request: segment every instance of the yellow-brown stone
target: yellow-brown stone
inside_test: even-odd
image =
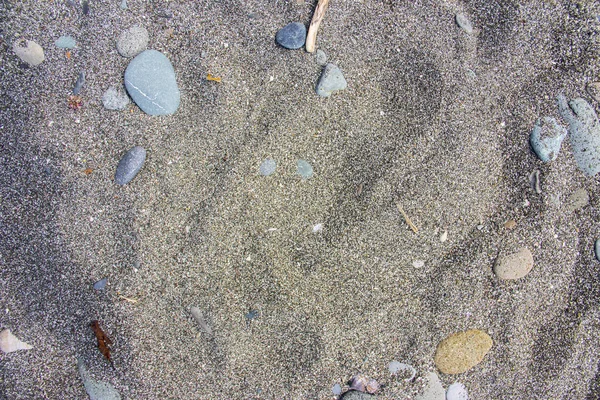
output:
[[[448,337],[438,344],[434,360],[437,368],[443,373],[448,374],[457,374],[465,372],[481,362],[493,345],[493,341],[489,335],[481,330],[474,329],[463,332],[456,333]]]

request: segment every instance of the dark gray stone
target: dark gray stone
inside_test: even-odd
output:
[[[73,89],[73,93],[74,95],[78,95],[81,91],[85,82],[85,71],[81,71],[75,84]]]
[[[180,101],[180,92],[176,80],[174,68],[171,63],[165,55],[155,50],[146,50],[135,57],[129,64],[125,72],[125,85],[129,94],[136,104],[146,113],[152,115],[166,115],[175,113],[179,107]]]
[[[325,67],[323,72],[318,82],[316,87],[316,91],[319,96],[325,97],[329,97],[333,92],[346,89],[347,87],[347,83],[340,69],[335,65],[329,62]]]
[[[298,49],[304,46],[306,39],[306,29],[305,25],[299,22],[295,22],[287,25],[278,31],[276,35],[276,40],[278,44],[288,49]]]
[[[136,146],[129,150],[119,162],[115,176],[115,182],[120,185],[125,185],[135,178],[135,177],[142,168],[146,158],[146,153],[145,149],[139,146]]]

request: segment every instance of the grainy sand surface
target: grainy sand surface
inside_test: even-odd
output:
[[[413,399],[423,387],[425,373],[435,370],[433,355],[440,340],[453,333],[474,328],[487,332],[495,343],[481,364],[458,376],[439,374],[445,387],[457,380],[466,385],[472,399],[598,399],[600,395],[600,263],[594,258],[593,243],[600,235],[600,196],[598,177],[586,177],[578,170],[567,139],[557,160],[545,165],[530,150],[528,138],[536,118],[547,115],[559,118],[555,96],[583,97],[599,108],[585,92],[585,83],[600,79],[599,3],[591,1],[332,0],[316,43],[344,73],[349,88],[328,98],[317,97],[314,88],[322,69],[309,52],[282,49],[274,41],[277,30],[293,20],[309,24],[315,5],[312,1],[172,1],[128,0],[128,10],[120,10],[120,0],[91,0],[89,15],[63,1],[0,1],[1,79],[0,122],[0,324],[35,348],[0,356],[0,397],[8,399],[87,399],[77,368],[77,357],[82,357],[94,379],[112,383],[124,399],[333,399],[331,388],[360,372],[384,384],[379,399]],[[114,43],[122,31],[140,23],[150,32],[150,47],[166,54],[174,66],[182,98],[175,116],[151,117],[132,104],[124,111],[105,110],[100,99],[110,85],[121,85],[128,60],[118,54]],[[497,257],[523,247],[530,248],[536,262],[529,276],[513,282],[500,282],[491,269]],[[124,153],[136,144],[145,147],[149,156],[140,174],[126,187],[114,184],[115,167]],[[11,45],[20,36],[38,42],[45,50],[46,60],[38,67],[27,68],[15,55]],[[113,341],[114,371],[98,351],[89,323],[97,319]],[[390,376],[387,365],[395,359],[415,366],[419,376],[412,384]],[[86,71],[82,110],[68,109],[66,100],[81,70]],[[590,193],[589,205],[572,212],[567,198],[580,187]],[[202,332],[189,313],[191,305],[204,311],[213,336]],[[71,35],[79,42],[69,58],[53,42],[63,35]],[[306,181],[296,175],[296,160],[309,160],[316,174]],[[258,176],[258,166],[267,157],[278,161],[277,173],[268,177]],[[470,35],[458,28],[453,17],[464,12],[476,30]],[[398,201],[420,231],[413,234],[396,208]],[[529,174],[540,169],[542,194],[530,187]],[[91,284],[108,276],[107,289],[97,293]],[[206,81],[207,73],[223,78],[221,83]],[[256,309],[259,316],[249,322],[244,315]],[[511,219],[518,223],[512,231],[503,227]],[[323,223],[323,231],[312,233],[316,223]],[[438,238],[447,229],[448,241]]]

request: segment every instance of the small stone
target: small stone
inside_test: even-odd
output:
[[[111,384],[106,382],[97,381],[90,377],[89,373],[82,359],[78,357],[78,370],[86,391],[90,399],[91,400],[120,400],[121,396]]]
[[[140,146],[136,146],[129,150],[119,162],[115,176],[115,182],[120,185],[125,185],[135,178],[135,177],[141,169],[146,159],[146,150]]]
[[[448,237],[448,232],[446,229],[440,236],[440,242],[445,243],[443,242],[447,241]]]
[[[511,219],[511,220],[506,221],[504,224],[504,228],[511,230],[515,228],[517,224],[516,221]]]
[[[121,9],[126,10],[128,8],[127,4],[127,0],[122,0],[120,6]]]
[[[74,95],[78,95],[81,91],[85,82],[85,71],[81,71],[76,81],[73,89],[73,93]]]
[[[303,160],[298,160],[297,163],[297,173],[305,179],[309,179],[313,174],[313,169],[312,167],[307,161]]]
[[[445,391],[439,378],[435,372],[431,372],[427,374],[427,383],[423,393],[415,398],[415,400],[445,400]]]
[[[315,55],[316,63],[319,65],[324,67],[327,63],[327,56],[325,52],[323,50],[319,49],[316,52],[316,57]]]
[[[375,400],[377,397],[373,395],[366,393],[354,390],[352,390],[345,392],[340,398],[340,400]]]
[[[595,241],[594,251],[595,249],[595,255],[597,260],[600,261],[600,238]]]
[[[332,387],[332,393],[336,396],[340,395],[342,390],[341,384],[337,383]]]
[[[446,394],[446,400],[467,400],[469,399],[468,394],[468,392],[466,388],[463,384],[456,382],[455,382],[448,387]]]
[[[69,36],[61,36],[60,38],[55,41],[55,43],[56,47],[64,49],[72,49],[76,47],[76,41],[73,37]]]
[[[276,35],[276,40],[278,44],[285,48],[290,49],[298,49],[305,45],[306,37],[306,29],[305,25],[299,22],[295,22],[287,25],[279,30]]]
[[[245,315],[246,319],[249,321],[253,320],[259,317],[260,314],[258,310],[252,309],[247,313]]]
[[[567,201],[566,207],[567,211],[572,212],[580,209],[584,207],[589,204],[589,194],[584,188],[580,188],[574,192],[570,195]]]
[[[324,226],[323,223],[319,223],[315,225],[314,224],[312,231],[313,229],[313,233],[317,233],[322,231]]]
[[[103,105],[106,109],[113,110],[121,110],[125,109],[130,102],[129,97],[124,90],[119,90],[114,87],[109,87],[103,95],[102,100]]]
[[[134,26],[122,32],[117,41],[116,46],[119,53],[124,57],[134,57],[146,49],[149,41],[149,36],[148,32],[144,27],[138,26]]]
[[[556,159],[561,148],[562,143],[567,134],[567,129],[557,123],[555,119],[551,117],[545,117],[541,119],[538,119],[530,135],[530,145],[537,156],[544,162],[552,161]]]
[[[424,267],[425,263],[423,260],[414,260],[412,263],[413,267],[417,269]]]
[[[472,368],[481,362],[493,345],[493,341],[489,335],[481,330],[474,329],[463,332],[456,333],[446,338],[438,345],[434,359],[436,366],[442,373],[449,374],[457,374],[465,372]]]
[[[263,176],[267,176],[271,175],[275,172],[276,168],[276,162],[272,159],[265,159],[261,164],[259,168],[259,174]]]
[[[34,41],[22,39],[18,39],[13,45],[13,50],[18,57],[23,61],[32,66],[36,66],[40,64],[44,61],[44,53],[43,48]]]
[[[211,328],[206,321],[204,316],[200,309],[198,307],[192,306],[190,310],[190,312],[195,321],[196,321],[202,330],[203,331],[209,335],[212,335],[212,330]]]
[[[5,353],[9,353],[14,352],[20,350],[28,350],[33,348],[32,346],[22,341],[12,334],[9,329],[5,329],[0,332],[0,350]]]
[[[93,288],[96,290],[104,290],[104,289],[106,286],[107,282],[107,278],[104,278],[94,283]]]
[[[404,381],[412,381],[415,377],[417,373],[416,369],[410,365],[396,361],[391,361],[388,367],[389,371],[392,375],[397,375],[401,374]]]
[[[586,90],[591,97],[597,102],[600,102],[600,82],[591,82],[586,85]]]
[[[343,90],[347,88],[347,83],[340,69],[335,65],[329,62],[325,67],[316,87],[316,91],[318,95],[324,97],[328,97],[335,91]]]
[[[455,18],[456,24],[468,34],[472,34],[473,32],[473,28],[471,23],[467,17],[467,16],[461,13],[456,13]]]
[[[594,109],[588,102],[581,98],[577,98],[567,103],[567,101],[564,95],[558,96],[558,103],[559,111],[564,119],[569,123],[570,142],[573,153],[578,166],[587,176],[593,176],[600,172],[600,122]]]
[[[533,267],[534,262],[532,253],[526,248],[522,248],[518,252],[501,257],[498,258],[494,266],[494,272],[500,279],[513,280],[521,278],[527,275]]]
[[[155,50],[146,50],[135,57],[129,64],[125,72],[125,85],[129,94],[137,105],[146,113],[152,115],[164,115],[176,113],[180,103],[180,92],[176,80],[174,68],[171,63],[165,55]]]
[[[542,192],[541,185],[540,172],[539,170],[535,170],[529,175],[530,183],[530,184],[532,188],[537,194],[541,194]]]

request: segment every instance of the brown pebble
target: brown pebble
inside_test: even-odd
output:
[[[501,257],[498,258],[494,266],[494,272],[500,279],[513,280],[521,278],[527,275],[533,267],[534,262],[532,253],[526,248],[521,248],[518,252]]]
[[[511,230],[515,228],[517,224],[516,221],[511,219],[512,220],[509,220],[504,223],[504,227],[509,230]]]
[[[480,363],[491,348],[493,344],[492,338],[486,333],[480,330],[474,329],[462,332],[451,335],[439,343],[434,359],[435,365],[442,373],[449,374],[459,374],[467,371]]]

